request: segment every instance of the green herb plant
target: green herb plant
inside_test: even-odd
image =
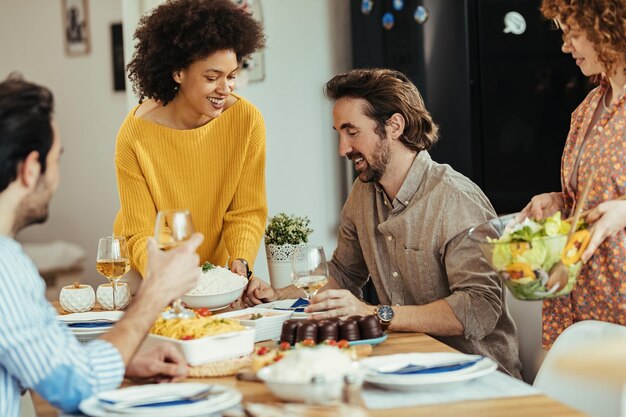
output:
[[[201,267],[202,268],[202,272],[206,272],[210,270],[215,268],[215,265],[214,265],[209,262],[205,262]]]
[[[265,233],[265,244],[279,245],[290,244],[295,245],[308,242],[309,237],[314,230],[309,228],[310,220],[306,217],[300,217],[283,213],[278,214],[269,218],[267,227]]]

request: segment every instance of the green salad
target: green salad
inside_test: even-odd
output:
[[[526,219],[522,222],[505,228],[503,235],[498,239],[487,238],[492,250],[491,260],[494,267],[505,284],[516,298],[524,300],[537,300],[559,296],[570,292],[575,281],[582,262],[577,262],[568,266],[568,285],[564,288],[550,291],[546,286],[550,271],[560,260],[567,241],[567,235],[571,226],[566,222],[561,220],[560,211],[551,216],[540,221]]]

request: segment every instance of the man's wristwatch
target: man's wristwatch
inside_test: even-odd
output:
[[[246,269],[246,276],[249,280],[252,275],[252,270],[250,270],[248,262],[244,259],[242,258],[238,258],[235,260],[237,260],[244,264],[244,265]]]
[[[394,311],[392,307],[388,305],[381,305],[376,308],[374,313],[378,318],[381,324],[383,331],[387,330],[391,322],[394,317]]]

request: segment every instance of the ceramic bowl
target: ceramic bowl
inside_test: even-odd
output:
[[[95,303],[95,294],[93,288],[88,285],[82,285],[72,284],[74,285],[69,285],[62,288],[60,294],[59,299],[61,306],[65,311],[73,313],[85,312],[91,310]]]
[[[113,310],[113,293],[111,283],[99,285],[96,293],[97,299],[102,308],[106,310]],[[129,303],[131,298],[131,294],[129,287],[126,283],[118,283],[116,286],[116,292],[115,307],[119,310],[124,309]]]
[[[214,310],[219,310],[224,308],[241,297],[242,294],[248,283],[248,280],[244,277],[233,274],[229,279],[235,280],[237,284],[236,288],[231,290],[219,293],[200,295],[185,294],[181,298],[186,305],[193,308],[200,308],[205,307]]]

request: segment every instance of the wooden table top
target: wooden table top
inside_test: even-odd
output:
[[[461,416],[468,417],[572,417],[581,417],[586,415],[543,395],[506,398],[491,400],[469,401],[448,404],[379,410],[367,410],[366,414],[373,417],[391,416],[396,417],[422,416],[455,417]],[[420,352],[456,352],[456,350],[427,335],[420,333],[391,333],[387,341],[373,348],[372,355],[385,355],[397,353]],[[257,382],[240,381],[232,376],[216,378],[191,378],[186,381],[193,382],[217,383],[236,388],[243,394],[244,402],[272,403],[281,401],[273,396],[263,383]],[[127,381],[124,385],[133,385]]]

